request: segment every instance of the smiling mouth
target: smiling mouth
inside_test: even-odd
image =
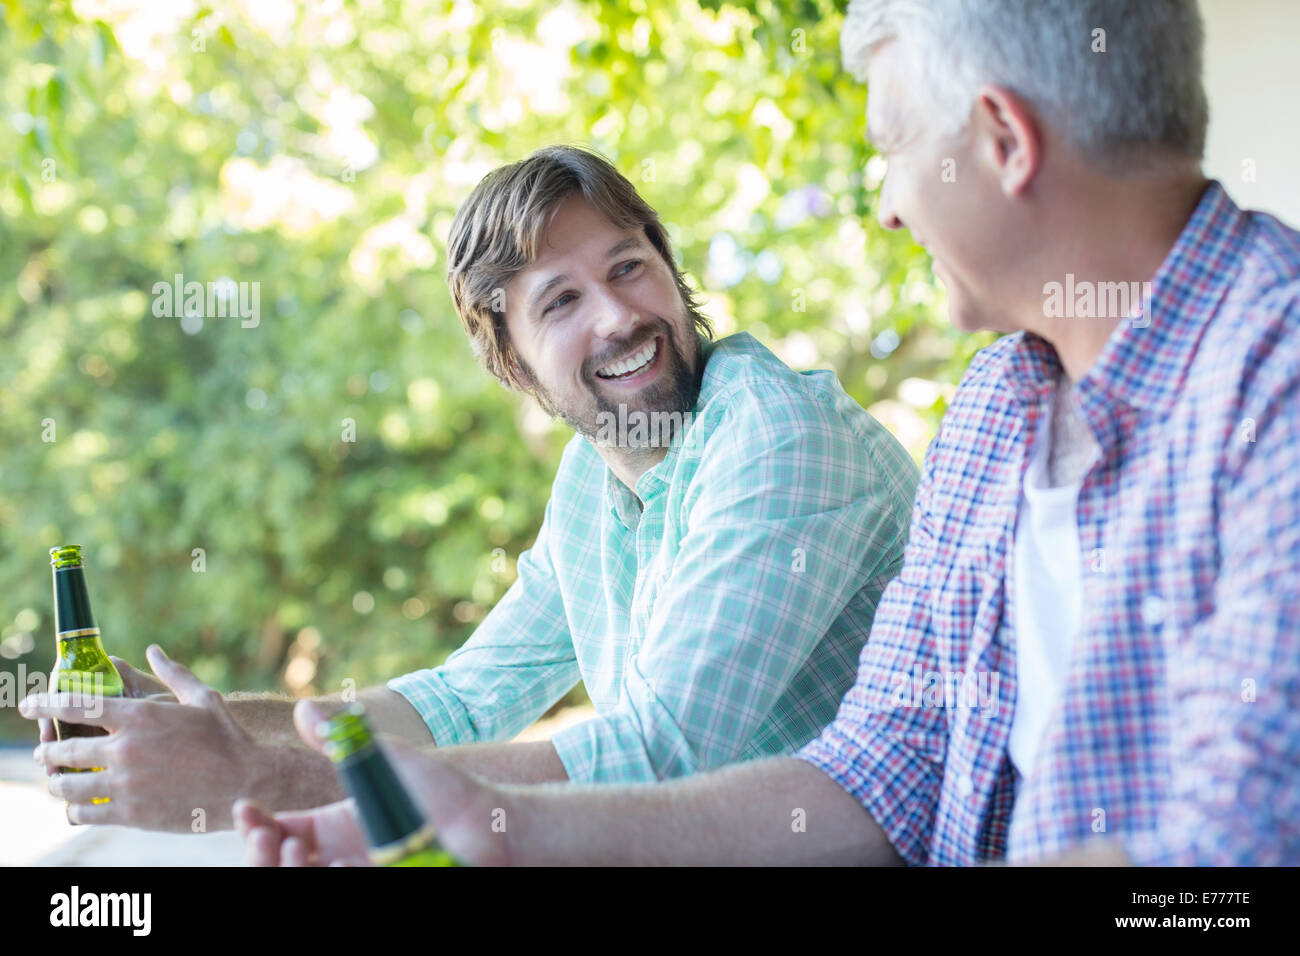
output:
[[[595,372],[596,376],[605,380],[616,381],[632,378],[649,367],[657,359],[661,345],[661,338],[657,336],[634,352],[617,361],[608,364]]]

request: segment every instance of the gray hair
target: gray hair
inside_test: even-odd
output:
[[[1201,160],[1209,111],[1202,83],[1203,27],[1194,0],[852,0],[841,32],[841,50],[845,68],[862,82],[874,47],[896,38],[913,58],[952,132],[965,128],[976,87],[988,83],[1005,87],[1031,104],[1080,156],[1112,168],[1157,149]]]

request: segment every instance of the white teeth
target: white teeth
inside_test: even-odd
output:
[[[652,341],[640,350],[627,358],[598,370],[597,375],[607,378],[623,376],[630,372],[639,370],[650,362],[657,355],[657,339]]]

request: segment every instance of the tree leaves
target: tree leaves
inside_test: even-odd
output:
[[[748,328],[796,365],[833,367],[861,403],[894,402],[905,378],[955,381],[977,341],[949,335],[923,249],[875,225],[863,171],[874,154],[863,141],[865,90],[839,68],[840,2],[605,4],[592,1],[556,7],[431,2],[350,7],[333,14],[303,3],[283,22],[267,10],[203,9],[191,18],[161,6],[145,20],[81,20],[64,4],[33,15],[11,4],[0,31],[0,336],[0,587],[0,667],[46,667],[53,647],[46,549],[69,540],[85,545],[92,596],[109,649],[137,661],[152,640],[232,687],[330,691],[440,662],[511,583],[508,568],[536,533],[566,430],[546,428],[477,367],[445,290],[443,241],[454,212],[483,172],[551,142],[591,142],[612,158],[671,227],[681,260],[722,331]],[[155,286],[179,276],[204,288],[201,314],[155,315]],[[260,292],[258,324],[208,311],[210,285]],[[35,650],[6,658],[30,613],[40,615]],[[310,657],[308,683],[284,684],[288,661]],[[911,411],[932,433],[942,402]],[[869,350],[887,332],[898,340],[884,361]],[[284,641],[267,645],[268,622],[285,629]]]

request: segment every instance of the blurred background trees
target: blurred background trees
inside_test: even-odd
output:
[[[681,261],[721,333],[749,330],[796,368],[829,367],[919,458],[971,353],[988,340],[950,330],[925,251],[874,221],[883,163],[864,142],[865,91],[838,64],[842,2],[426,2],[239,0],[210,6],[178,0],[10,1],[0,9],[0,672],[46,671],[54,655],[48,547],[84,544],[93,602],[109,649],[143,666],[143,647],[155,640],[217,687],[328,693],[437,663],[463,640],[513,580],[515,556],[532,542],[567,431],[487,377],[474,361],[444,286],[444,240],[458,205],[486,171],[554,141],[590,144],[612,159],[668,223]],[[223,290],[258,289],[258,323],[210,313],[157,315],[154,287],[178,276]],[[9,699],[0,708],[0,738],[29,738]]]

